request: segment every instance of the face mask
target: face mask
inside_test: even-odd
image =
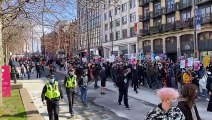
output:
[[[171,103],[172,107],[176,107],[178,105],[178,101],[176,100],[171,100]]]
[[[53,77],[51,80],[50,78],[50,83],[54,83],[55,79]]]
[[[70,75],[74,75],[74,72],[69,72]]]

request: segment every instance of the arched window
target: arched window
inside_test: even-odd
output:
[[[151,52],[151,41],[150,40],[147,40],[143,41],[143,51],[144,53],[149,52]]]
[[[163,53],[163,39],[159,38],[158,39],[154,39],[153,42],[154,45],[153,48],[154,53]]]
[[[198,34],[198,46],[200,51],[211,51],[212,49],[211,45],[212,47],[212,31],[205,31],[207,32],[202,32]]]
[[[169,37],[168,37],[164,40],[166,40],[166,52],[169,53],[176,53],[177,51],[177,37],[173,36]]]
[[[182,51],[193,51],[194,50],[194,46],[193,35],[191,34],[187,34],[180,36],[180,44],[181,48],[180,46],[181,50]]]

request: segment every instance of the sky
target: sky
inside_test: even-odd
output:
[[[67,21],[69,22],[75,20],[77,17],[77,5],[76,0],[46,0],[45,7],[46,8],[44,14],[43,13],[44,25],[45,25],[44,28],[45,34],[49,33],[54,30],[55,23],[58,21]],[[34,39],[33,50],[36,51],[38,50],[41,51],[40,47],[41,45],[40,39],[42,36],[42,26],[41,21],[42,16],[41,12],[43,7],[43,2],[39,2],[41,3],[37,3],[37,5],[32,5],[26,6],[29,10],[29,12],[33,13],[33,11],[38,11],[36,12],[40,14],[31,14],[32,19],[33,18],[37,18],[39,19],[34,19],[34,23],[37,24],[33,27],[34,31]]]

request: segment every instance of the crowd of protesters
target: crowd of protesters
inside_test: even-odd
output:
[[[17,60],[21,67],[21,74],[23,78],[27,74],[29,80],[30,76],[27,71],[31,71],[34,67],[37,72],[37,76],[38,78],[42,76],[42,70],[44,73],[44,65],[49,66],[50,72],[52,74],[56,71],[57,65],[60,71],[67,71],[67,73],[74,70],[74,74],[76,75],[78,83],[81,88],[82,101],[86,102],[87,96],[87,84],[92,81],[94,82],[94,90],[99,88],[98,82],[101,82],[100,92],[103,96],[105,93],[106,81],[110,80],[115,84],[113,85],[119,89],[119,96],[118,103],[120,106],[124,97],[124,104],[127,109],[129,109],[128,98],[128,90],[130,85],[137,94],[139,89],[140,89],[144,86],[153,89],[159,89],[158,94],[161,99],[162,103],[154,110],[149,113],[148,114],[146,119],[152,119],[152,116],[154,116],[155,112],[158,114],[164,111],[160,111],[161,110],[168,111],[172,105],[165,102],[170,101],[170,103],[174,100],[178,99],[178,106],[174,106],[177,108],[173,108],[168,112],[172,112],[170,119],[180,118],[188,120],[192,120],[191,117],[194,120],[198,120],[200,119],[197,108],[195,105],[195,100],[204,98],[208,102],[209,102],[207,110],[212,112],[212,64],[205,68],[202,63],[199,70],[195,70],[191,67],[180,69],[180,62],[173,62],[167,61],[163,62],[159,61],[155,62],[138,60],[133,64],[129,61],[119,61],[114,62],[93,60],[89,63],[83,62],[76,58],[70,60],[62,59],[48,59],[48,60],[35,58],[37,59],[33,60],[34,59],[26,60]],[[174,96],[168,96],[166,95],[174,93]],[[35,61],[34,64],[30,61]],[[86,80],[83,82],[84,78]],[[157,113],[158,109],[159,113]]]

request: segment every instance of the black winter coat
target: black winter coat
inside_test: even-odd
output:
[[[186,118],[186,120],[193,120],[191,111],[189,106],[187,102],[185,101],[181,101],[177,103],[179,104],[178,105],[177,108],[178,106],[183,113]],[[201,120],[201,119],[198,112],[196,105],[194,107],[196,113],[197,119],[197,120]]]
[[[206,87],[209,92],[212,92],[212,76],[208,76],[207,81]],[[207,111],[212,112],[212,96],[211,94],[210,98],[209,105],[208,103]]]

